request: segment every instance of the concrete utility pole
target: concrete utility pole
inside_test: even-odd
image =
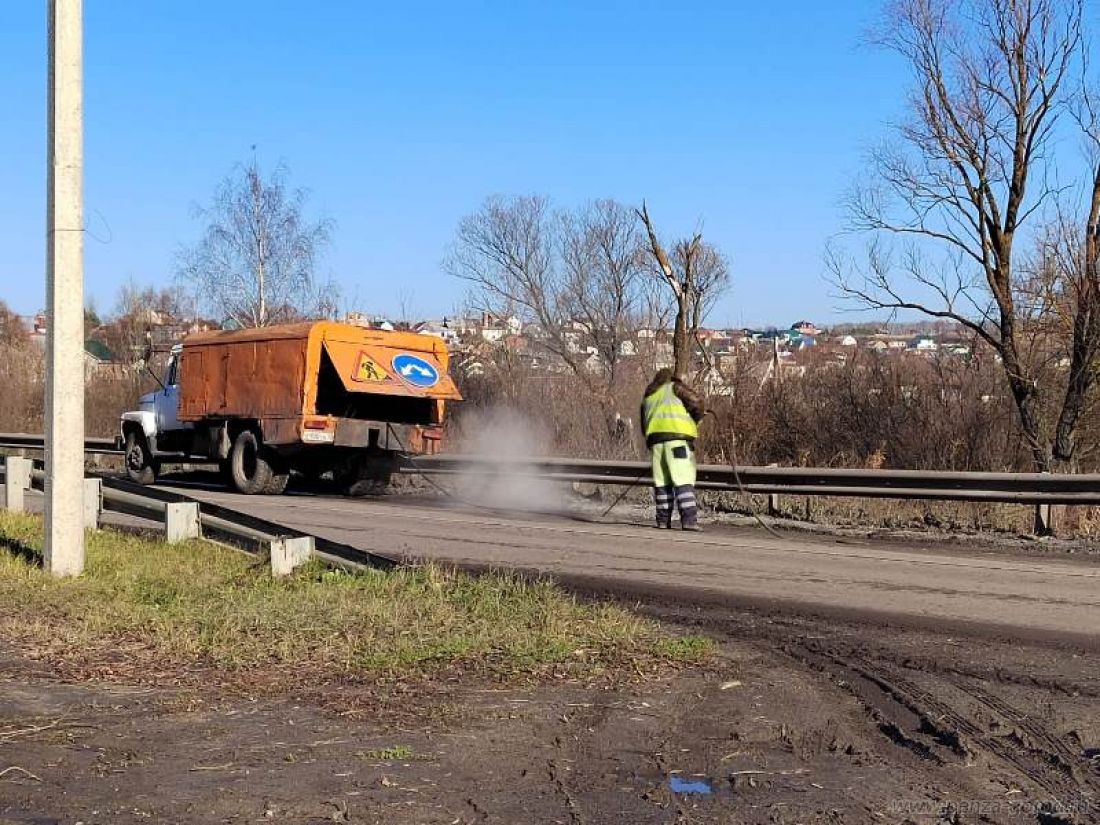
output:
[[[46,509],[45,565],[49,571],[58,576],[79,575],[84,567],[83,451],[84,431],[83,258],[82,0],[48,0],[49,75],[48,88],[47,302],[48,308],[46,415]]]

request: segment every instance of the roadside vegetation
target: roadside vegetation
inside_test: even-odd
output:
[[[465,675],[484,680],[520,681],[559,678],[597,681],[659,670],[665,665],[698,662],[710,655],[710,644],[700,639],[678,639],[617,605],[581,604],[548,582],[529,582],[507,575],[472,576],[431,567],[351,574],[310,565],[285,580],[272,579],[265,563],[238,551],[200,541],[171,546],[144,537],[110,531],[89,532],[86,574],[76,579],[54,580],[36,564],[42,541],[42,522],[38,517],[0,512],[0,643],[66,677],[104,679],[153,684],[221,684],[256,689],[395,680],[404,682]]]

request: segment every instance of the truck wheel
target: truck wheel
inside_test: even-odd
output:
[[[238,492],[245,494],[257,494],[265,492],[272,479],[273,470],[265,455],[256,433],[250,430],[244,430],[236,437],[230,455],[230,474],[233,485]]]
[[[352,462],[336,480],[345,495],[351,497],[380,496],[385,494],[389,486],[392,469],[389,461],[370,457]]]
[[[279,495],[283,493],[288,485],[289,481],[289,473],[285,474],[273,474],[272,480],[264,490],[264,493],[270,495]]]
[[[370,478],[358,480],[349,484],[344,487],[344,494],[349,497],[376,497],[383,496],[387,491],[389,482],[385,480]]]
[[[152,485],[156,479],[156,467],[145,438],[134,431],[130,431],[126,436],[125,449],[125,460],[127,477],[133,482],[144,485]]]
[[[283,493],[288,485],[290,477],[290,470],[285,461],[277,456],[269,456],[269,463],[272,468],[272,473],[271,478],[263,492],[270,495],[279,495]]]

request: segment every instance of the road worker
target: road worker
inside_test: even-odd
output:
[[[695,494],[696,468],[693,445],[698,433],[698,424],[705,412],[702,401],[671,369],[663,368],[657,372],[645,391],[641,409],[641,422],[651,455],[657,528],[671,529],[674,508],[679,510],[681,527],[685,530],[698,531],[698,510]]]

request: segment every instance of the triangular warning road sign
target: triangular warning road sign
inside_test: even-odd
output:
[[[391,380],[391,376],[373,359],[365,352],[360,352],[357,364],[352,377],[353,380],[359,382],[379,382]]]

